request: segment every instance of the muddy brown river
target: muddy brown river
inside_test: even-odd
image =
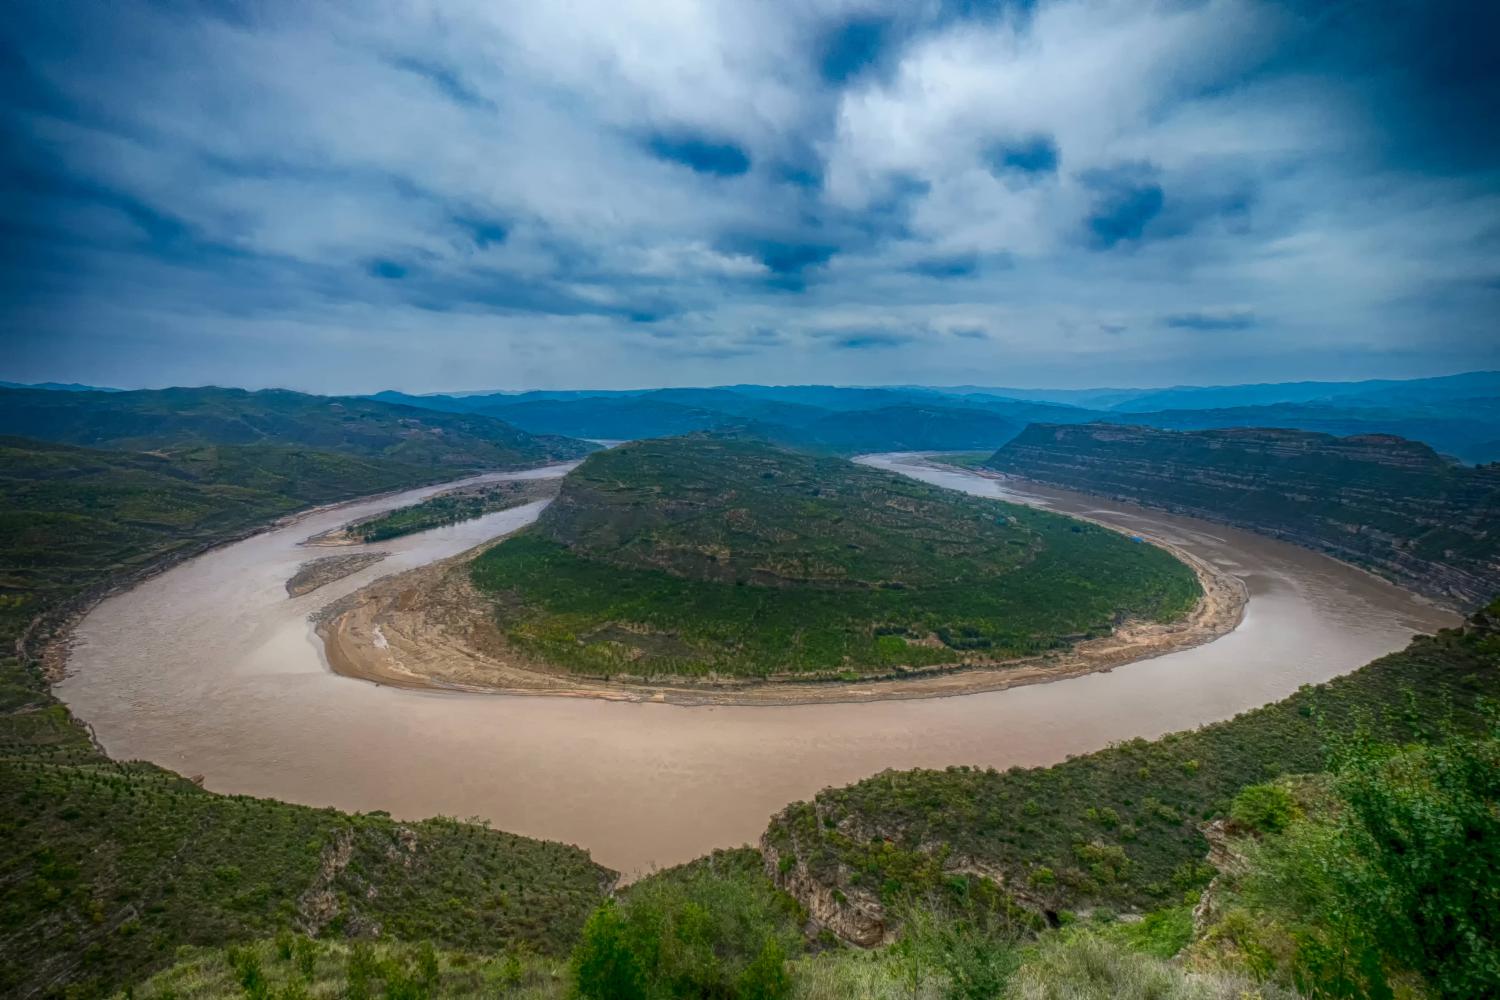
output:
[[[288,598],[284,585],[298,565],[329,550],[299,548],[299,541],[351,519],[431,495],[436,486],[325,511],[198,557],[100,604],[80,623],[66,678],[55,689],[116,759],[147,759],[187,775],[203,775],[207,788],[415,819],[436,814],[489,819],[496,828],[581,845],[602,863],[632,874],[684,861],[715,848],[756,841],[772,813],[829,785],[849,783],[887,768],[1040,765],[1128,738],[1154,736],[1227,717],[1348,671],[1456,618],[1366,574],[1297,547],[1225,527],[1077,495],[928,466],[917,456],[883,455],[862,460],[951,488],[1072,511],[1169,540],[1243,578],[1251,594],[1242,625],[1216,642],[1087,676],[997,692],[921,700],[750,707],[701,706],[403,690],[336,676],[329,671],[307,615],[377,578],[451,555],[534,520],[542,503],[371,546],[389,558],[300,598]],[[567,465],[522,474],[526,477],[562,475]]]

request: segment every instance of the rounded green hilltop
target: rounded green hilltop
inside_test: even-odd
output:
[[[1190,611],[1203,593],[1192,569],[1158,547],[1140,544],[1100,526],[1026,507],[956,493],[838,458],[795,452],[752,440],[691,436],[636,442],[591,456],[565,479],[560,494],[536,525],[477,557],[471,580],[490,600],[504,639],[531,656],[570,673],[621,678],[866,678],[925,668],[991,663],[1043,653],[1106,634],[1124,619],[1175,620]]]

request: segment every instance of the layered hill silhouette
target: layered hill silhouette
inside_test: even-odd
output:
[[[815,385],[753,385],[620,391],[578,390],[421,395],[385,391],[374,398],[418,407],[495,416],[531,432],[623,440],[674,435],[704,430],[745,432],[787,445],[844,454],[898,450],[994,450],[1032,423],[1084,423],[1104,421],[1167,428],[1284,427],[1342,435],[1390,433],[1422,442],[1468,463],[1500,460],[1500,372],[1472,372],[1438,378],[1135,389],[1046,390],[977,386],[924,387],[920,386],[858,387]]]

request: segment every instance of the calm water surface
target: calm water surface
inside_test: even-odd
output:
[[[370,568],[300,598],[287,598],[283,584],[302,561],[336,550],[298,548],[300,540],[361,515],[413,502],[440,489],[433,487],[329,510],[207,554],[100,604],[81,624],[67,678],[55,689],[117,759],[148,759],[187,775],[203,774],[208,788],[415,818],[437,814],[487,818],[500,829],[583,845],[602,863],[631,873],[677,863],[719,847],[755,841],[770,815],[788,802],[892,768],[1049,763],[1117,741],[1192,727],[1283,697],[1302,683],[1327,680],[1457,619],[1367,575],[1296,547],[1229,528],[1062,492],[925,466],[914,456],[883,455],[863,461],[956,489],[1082,513],[1182,545],[1245,579],[1252,597],[1239,629],[1213,644],[1076,679],[992,693],[926,700],[774,707],[687,707],[562,698],[412,692],[330,674],[307,620],[309,613],[379,577],[453,554],[535,519],[541,503],[369,547],[392,555]],[[559,476],[571,466],[555,466],[523,476]]]

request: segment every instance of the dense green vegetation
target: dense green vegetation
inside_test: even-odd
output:
[[[358,397],[324,397],[282,390],[248,391],[208,387],[124,392],[70,392],[0,388],[0,433],[70,444],[140,451],[214,445],[289,445],[446,470],[518,468],[579,457],[593,447],[567,438],[532,435],[490,416],[438,412]]]
[[[32,989],[57,979],[96,989],[130,980],[170,957],[177,945],[231,943],[299,925],[329,935],[384,935],[470,949],[524,942],[536,950],[555,952],[573,938],[613,877],[576,848],[522,838],[441,819],[402,824],[380,815],[356,816],[240,796],[215,795],[152,765],[109,763],[72,741],[50,747],[9,748],[0,773],[0,810],[5,817],[7,890],[0,911],[8,942],[0,969],[0,992]]]
[[[1286,780],[1245,790],[1261,802],[1280,799],[1284,804],[1272,824],[1239,822],[1238,850],[1245,859],[1219,890],[1215,917],[1197,951],[1249,969],[1261,977],[1290,982],[1311,996],[1390,997],[1420,984],[1422,993],[1473,1000],[1500,995],[1500,901],[1495,877],[1500,864],[1500,713],[1484,735],[1452,734],[1435,743],[1404,748],[1356,737],[1335,747],[1336,770],[1325,780]]]
[[[591,916],[571,960],[578,995],[587,1000],[670,1000],[681,997],[712,997],[727,1000],[781,1000],[791,995],[791,983],[785,962],[805,947],[801,927],[804,917],[793,899],[775,889],[764,874],[759,853],[753,850],[717,851],[709,857],[657,874],[628,888],[618,901],[608,902]]]
[[[540,953],[565,951],[613,877],[581,851],[444,820],[399,824],[382,815],[355,816],[251,798],[214,795],[152,764],[110,762],[50,693],[34,651],[67,609],[94,589],[242,533],[308,504],[416,484],[435,476],[431,467],[273,446],[213,447],[167,456],[98,451],[9,439],[0,444],[0,695],[0,995],[99,996],[169,962],[180,944],[220,945],[302,925],[332,936],[373,932],[469,949],[524,943]]]
[[[461,489],[437,495],[421,502],[352,523],[345,529],[346,533],[365,543],[377,542],[468,520],[543,498],[555,491],[555,485],[545,480],[508,481]]]
[[[0,439],[0,624],[13,637],[34,616],[95,585],[192,552],[309,505],[417,485],[437,477],[430,467],[295,448],[270,446],[214,446],[168,455],[101,451],[16,439]]]
[[[1061,648],[1073,639],[1107,633],[1123,615],[1168,619],[1189,609],[1200,593],[1192,571],[1165,552],[1096,526],[1015,505],[971,498],[874,469],[749,441],[696,437],[636,443],[594,455],[565,479],[561,492],[535,528],[483,554],[472,566],[475,584],[496,597],[500,621],[511,641],[555,665],[595,675],[736,676],[878,674],[909,667],[1000,659]]]
[[[1500,586],[1500,464],[1471,468],[1446,461],[1423,444],[1389,437],[1336,437],[1296,431],[1256,429],[1178,432],[1102,424],[1078,426],[1034,425],[994,454],[987,466],[1001,472],[1241,525],[1319,549],[1382,574],[1416,591],[1471,608],[1485,602]]]
[[[1417,638],[1409,648],[1324,685],[1305,687],[1292,697],[1217,724],[1152,741],[1134,740],[1048,768],[996,770],[961,767],[882,774],[845,788],[824,790],[814,801],[792,805],[774,820],[766,837],[787,872],[800,863],[829,888],[890,903],[947,884],[956,871],[975,868],[997,873],[1016,894],[1053,914],[1093,905],[1147,910],[1170,904],[1207,882],[1201,821],[1225,813],[1240,790],[1281,774],[1323,771],[1328,740],[1357,729],[1397,742],[1435,738],[1445,726],[1467,731],[1483,726],[1482,701],[1500,696],[1500,639],[1492,624]]]

